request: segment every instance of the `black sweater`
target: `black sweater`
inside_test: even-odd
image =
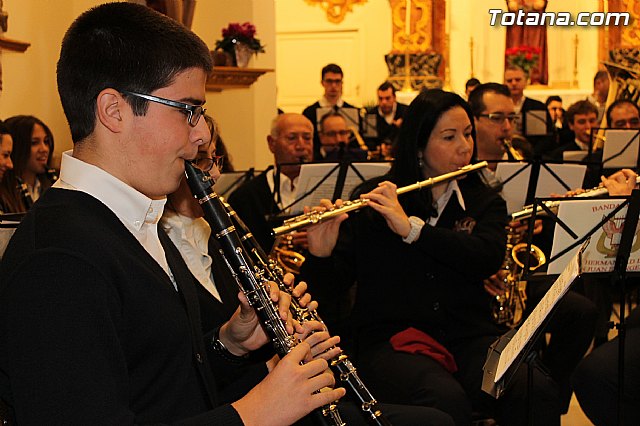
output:
[[[28,214],[10,242],[0,269],[0,369],[8,378],[11,389],[2,389],[2,397],[15,407],[18,425],[63,424],[111,425],[176,423],[189,424],[242,425],[237,412],[229,405],[217,406],[218,397],[210,365],[216,367],[215,378],[227,380],[234,370],[218,359],[208,363],[202,334],[195,286],[182,260],[165,235],[160,234],[168,261],[179,287],[177,293],[165,272],[107,207],[86,193],[51,188]]]
[[[303,266],[302,276],[309,282],[309,290],[320,303],[321,312],[330,311],[330,305],[337,302],[334,297],[343,293],[345,288],[357,283],[357,290],[351,320],[360,347],[386,342],[394,334],[411,326],[423,330],[446,346],[472,336],[501,334],[490,318],[490,297],[484,290],[482,280],[498,271],[504,256],[507,218],[504,200],[477,180],[466,179],[459,182],[466,207],[464,212],[453,194],[435,226],[424,225],[419,240],[412,244],[405,244],[397,234],[392,232],[380,215],[371,209],[364,209],[355,214],[342,224],[337,245],[330,258],[308,257]],[[471,234],[460,230],[463,224],[474,223]]]

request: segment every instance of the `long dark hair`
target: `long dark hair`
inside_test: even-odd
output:
[[[418,158],[418,153],[424,151],[432,131],[443,114],[455,107],[462,107],[469,118],[472,128],[472,137],[475,142],[475,128],[473,116],[470,107],[466,101],[456,94],[438,89],[424,90],[414,99],[405,115],[399,136],[395,160],[390,171],[390,179],[400,187],[408,185],[425,179]],[[432,207],[431,191],[425,190],[406,194],[401,201],[407,213],[423,216],[431,213]],[[476,147],[474,143],[472,162],[476,160]]]
[[[23,202],[18,187],[18,183],[16,177],[21,177],[29,160],[31,153],[31,144],[33,129],[36,124],[42,126],[46,135],[45,141],[49,148],[49,155],[47,164],[50,166],[52,157],[54,152],[54,142],[53,135],[48,126],[38,118],[28,115],[19,115],[6,119],[5,123],[13,139],[13,150],[11,156],[14,167],[13,170],[8,170],[0,184],[0,198],[7,212],[14,213],[26,211],[26,207]],[[48,189],[52,184],[45,175],[39,175],[38,178],[44,190]]]

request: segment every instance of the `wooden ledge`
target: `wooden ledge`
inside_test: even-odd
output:
[[[16,40],[12,39],[2,36],[0,39],[0,50],[7,50],[17,52],[24,52],[30,45],[30,43]]]
[[[272,72],[274,69],[266,69],[244,68],[235,67],[215,66],[206,83],[206,89],[209,91],[214,91],[219,92],[226,89],[230,89],[249,88],[259,77],[267,72]]]

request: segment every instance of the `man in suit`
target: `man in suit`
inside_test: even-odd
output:
[[[315,132],[318,131],[318,122],[320,117],[318,117],[318,109],[323,108],[332,108],[337,111],[342,108],[356,108],[342,99],[343,83],[343,72],[341,67],[336,64],[331,63],[322,68],[321,75],[321,84],[324,90],[323,96],[319,100],[305,108],[302,113],[312,124]],[[314,135],[314,153],[317,154],[320,148],[320,142],[317,133]],[[359,126],[358,122],[352,124]]]
[[[524,89],[526,88],[527,76],[524,70],[518,66],[510,65],[505,68],[504,77],[504,82],[509,88],[516,112],[520,118],[516,124],[515,133],[526,137],[532,145],[536,156],[540,155],[553,149],[553,125],[545,104],[537,100],[524,96]],[[526,113],[530,111],[542,111],[546,121],[546,134],[540,135],[531,135],[530,131],[534,126],[526,121],[539,119],[531,114]]]
[[[348,126],[344,116],[336,112],[329,112],[320,119],[319,126],[320,151],[319,155],[316,159],[320,161],[339,161],[343,160],[358,161],[366,161],[368,152],[359,146],[353,132]]]
[[[384,82],[378,87],[377,92],[378,105],[369,109],[366,113],[376,115],[376,127],[377,137],[367,139],[368,149],[374,151],[382,144],[392,145],[397,137],[401,126],[404,115],[408,109],[407,105],[397,102],[396,97],[396,92],[394,86],[388,82]]]
[[[274,158],[274,165],[258,176],[242,185],[231,194],[228,201],[249,227],[259,243],[269,253],[274,243],[274,238],[271,234],[272,227],[282,224],[269,219],[281,213],[287,213],[291,204],[295,201],[298,178],[300,171],[300,164],[313,161],[313,139],[314,129],[312,123],[303,115],[296,113],[286,113],[276,116],[272,122],[270,134],[266,138],[270,150]],[[299,232],[292,235],[292,244],[301,245],[306,244],[306,232]]]
[[[563,161],[563,153],[566,151],[588,151],[590,147],[591,135],[591,131],[598,125],[597,116],[598,112],[597,107],[588,101],[583,100],[572,104],[567,110],[566,115],[566,119],[569,129],[574,133],[574,139],[565,143],[550,153],[550,158],[559,161]]]
[[[308,343],[301,343],[278,363],[267,378],[241,398],[225,404],[224,386],[235,382],[245,355],[269,341],[247,301],[227,322],[204,337],[194,281],[176,248],[158,225],[168,194],[177,189],[185,171],[185,161],[194,159],[199,147],[211,139],[203,117],[205,98],[205,82],[213,64],[206,44],[184,26],[146,7],[126,2],[102,4],[82,14],[65,33],[57,66],[58,90],[74,143],[73,150],[63,154],[60,178],[25,216],[2,259],[0,291],[0,398],[14,407],[18,425],[64,424],[119,425],[175,423],[240,425],[263,424],[266,417],[276,424],[291,424],[314,409],[345,395],[343,388],[315,394],[315,390],[335,383],[324,359],[300,364],[312,354]],[[270,292],[282,319],[288,319],[288,298],[274,287]]]

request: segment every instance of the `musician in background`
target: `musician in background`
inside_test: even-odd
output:
[[[353,130],[348,127],[346,120],[340,113],[334,111],[330,111],[321,118],[319,122],[319,133],[320,145],[319,156],[315,158],[319,161],[331,161],[338,162],[343,160],[354,161],[367,161],[368,151],[359,145],[354,135]]]
[[[390,82],[386,81],[378,87],[377,92],[378,105],[368,109],[367,113],[376,115],[376,127],[377,137],[370,141],[367,141],[368,148],[372,151],[379,149],[380,145],[385,142],[392,145],[396,139],[408,106],[404,104],[397,102],[395,88]]]
[[[621,424],[630,425],[640,424],[640,412],[638,408],[640,404],[640,307],[635,307],[625,321],[626,331],[624,350],[624,392],[622,402],[623,424],[618,417],[618,388],[620,384],[618,378],[619,340],[617,338],[593,349],[577,367],[572,377],[572,383],[580,406],[585,414],[595,425],[612,426]],[[606,178],[602,178],[603,183],[611,196],[628,196],[636,186],[637,174],[630,170],[624,169]]]
[[[597,107],[588,101],[583,100],[570,105],[566,112],[566,120],[570,129],[574,135],[574,139],[564,144],[552,151],[549,155],[549,159],[557,161],[563,161],[563,153],[566,151],[587,151],[590,149],[591,137],[591,130],[598,126],[597,116],[598,112]],[[584,182],[587,187],[591,187],[588,182]]]
[[[21,115],[8,118],[5,123],[12,135],[14,146],[12,157],[14,169],[6,174],[0,187],[0,197],[5,207],[5,212],[16,213],[27,211],[53,183],[54,178],[49,174],[54,148],[54,141],[52,133],[46,124],[34,116]]]
[[[221,246],[211,234],[211,229],[203,217],[204,215],[199,203],[193,196],[184,178],[176,191],[168,195],[167,202],[160,224],[179,251],[195,280],[201,314],[202,329],[204,333],[221,326],[230,319],[239,306],[238,293],[239,289],[223,257],[219,255]],[[268,345],[251,353],[251,362],[245,362],[242,380],[238,380],[224,390],[224,399],[231,400],[240,398],[248,392],[273,369],[280,359]],[[424,407],[382,404],[380,406],[388,420],[397,425],[452,426],[453,422],[447,415],[437,410]],[[335,358],[340,350],[337,346],[341,339],[335,335],[331,337],[325,325],[317,321],[310,321],[304,324],[305,332],[298,336],[311,346],[312,355],[328,360]],[[220,176],[219,166],[223,159],[217,155],[215,128],[212,120],[209,128],[212,133],[212,141],[199,146],[197,155],[193,163],[215,180]],[[349,425],[366,426],[368,423],[356,405],[340,401],[338,409],[343,419]],[[294,295],[300,297],[301,306],[307,306],[312,310],[318,307],[317,301],[310,301],[310,294],[305,292],[307,284],[300,282],[293,290]],[[293,275],[287,274],[284,279],[286,284],[293,285]],[[312,424],[310,417],[295,424],[303,425]],[[306,334],[313,331],[312,335]]]
[[[266,379],[239,400],[224,401],[221,390],[236,379],[244,355],[269,341],[253,309],[243,299],[240,311],[218,329],[203,337],[194,281],[180,255],[163,230],[157,227],[168,194],[176,190],[185,173],[185,161],[194,159],[199,146],[211,139],[204,120],[205,82],[213,64],[206,44],[184,26],[146,7],[125,1],[96,6],[78,17],[64,36],[57,68],[58,89],[74,142],[74,150],[63,155],[60,180],[29,211],[9,244],[0,266],[2,305],[0,312],[0,397],[15,409],[17,425],[65,424],[185,424],[266,425],[291,424],[312,410],[344,396],[344,388],[314,394],[315,390],[335,384],[324,360],[313,359],[309,344],[302,342],[281,360]],[[295,331],[289,315],[289,297],[270,284],[270,294],[289,333]]]
[[[274,157],[274,165],[258,176],[242,185],[230,195],[228,202],[251,229],[259,244],[266,252],[270,251],[274,243],[274,238],[270,233],[275,224],[270,222],[270,218],[282,213],[286,214],[288,209],[295,200],[297,182],[300,171],[300,164],[313,161],[313,138],[314,132],[312,123],[303,115],[296,113],[284,113],[277,116],[272,120],[270,134],[266,138],[270,150]],[[306,231],[291,234],[291,242],[294,246],[306,248]]]
[[[560,301],[540,338],[545,339],[545,333],[550,333],[549,343],[541,352],[541,357],[559,387],[562,413],[568,410],[571,394],[569,377],[590,346],[593,338],[597,313],[594,304],[583,295],[570,291]],[[479,159],[500,160],[505,146],[504,142],[512,140],[513,127],[509,118],[514,116],[513,106],[506,87],[495,83],[487,83],[479,86],[472,92],[469,102],[474,115],[477,133],[476,141]],[[552,281],[544,280],[528,281],[526,289],[527,301],[527,309],[523,314],[528,315],[551,286]],[[485,281],[485,290],[494,297],[504,293],[506,289],[504,279],[507,271],[502,270]],[[509,224],[511,231],[520,235],[519,242],[524,242],[527,229],[527,225],[514,221]],[[534,232],[537,236],[544,230],[552,232],[554,222],[537,219]]]
[[[593,81],[593,92],[585,99],[596,106],[598,112],[597,117],[597,122],[600,123],[605,113],[606,104],[610,83],[608,72],[605,70],[599,70],[595,75]]]
[[[11,156],[12,151],[13,147],[13,142],[12,137],[7,126],[0,119],[0,181],[2,181],[5,175],[8,171],[13,169],[13,164]]]
[[[468,79],[465,84],[465,99],[468,100],[470,95],[473,90],[481,84],[480,80],[474,77]]]
[[[342,99],[343,86],[344,82],[344,76],[342,68],[336,64],[331,63],[322,68],[321,73],[321,84],[324,90],[323,95],[319,100],[305,108],[302,113],[312,124],[314,131],[318,132],[318,124],[319,118],[317,112],[319,108],[332,108],[337,111],[341,108],[356,108]],[[320,147],[320,142],[317,133],[313,140],[314,153],[317,157]]]
[[[607,108],[606,115],[608,126],[609,128],[624,129],[640,129],[640,109],[637,104],[629,100],[624,99],[620,99],[615,101]]]
[[[507,219],[505,201],[483,179],[481,174],[473,173],[458,181],[453,180],[421,191],[414,191],[397,197],[396,188],[457,170],[475,159],[475,132],[473,115],[467,103],[459,95],[435,89],[421,92],[410,105],[401,130],[397,155],[389,175],[364,183],[360,197],[369,199],[369,206],[355,214],[343,215],[309,228],[308,235],[310,255],[302,268],[312,294],[332,294],[357,282],[355,302],[351,319],[357,341],[354,349],[358,355],[359,371],[380,399],[435,407],[449,413],[459,425],[469,425],[473,411],[492,416],[502,425],[527,425],[527,367],[523,364],[508,385],[505,393],[498,401],[481,391],[482,371],[489,345],[506,330],[491,322],[490,297],[484,290],[482,282],[499,268],[504,256]],[[556,384],[538,368],[531,364],[534,377],[530,398],[536,412],[534,425],[559,425]],[[326,199],[323,208],[333,207]]]

